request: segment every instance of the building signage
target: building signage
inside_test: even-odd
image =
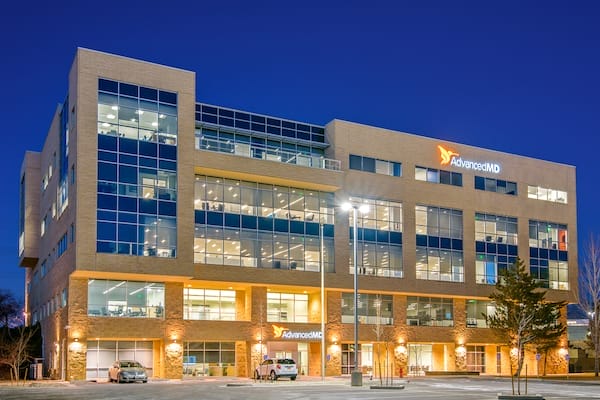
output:
[[[471,170],[487,172],[496,174],[500,173],[501,168],[499,164],[487,161],[476,161],[463,159],[460,154],[452,150],[446,148],[438,144],[441,159],[440,164],[443,165],[448,165]]]
[[[295,340],[293,339],[314,340],[318,340],[322,339],[322,331],[292,331],[287,328],[275,325],[272,325],[274,336],[274,338],[278,339]]]

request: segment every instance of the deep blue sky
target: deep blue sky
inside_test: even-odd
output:
[[[600,3],[591,1],[380,1],[303,1],[288,5],[286,1],[106,1],[98,2],[33,0],[4,5],[0,19],[1,54],[0,63],[0,109],[2,113],[4,145],[0,163],[6,182],[0,200],[0,288],[9,288],[22,298],[24,273],[17,259],[19,169],[25,150],[40,151],[55,108],[65,98],[68,72],[77,47],[84,47],[190,70],[197,73],[197,100],[321,125],[338,118],[577,166],[579,250],[591,233],[600,233],[600,214],[596,211],[600,122]]]

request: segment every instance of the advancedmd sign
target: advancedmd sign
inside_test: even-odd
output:
[[[441,161],[441,165],[448,165],[471,170],[487,172],[496,174],[500,173],[501,168],[499,164],[490,162],[483,161],[479,161],[465,160],[459,156],[460,154],[448,149],[447,149],[440,145],[437,145],[440,152]]]
[[[276,325],[272,325],[275,338],[292,340],[293,339],[316,340],[322,338],[322,331],[311,331],[305,332],[295,331],[291,331],[284,327],[281,327]]]

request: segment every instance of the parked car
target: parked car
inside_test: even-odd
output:
[[[283,359],[266,359],[255,369],[255,379],[268,378],[274,380],[276,380],[281,377],[288,377],[292,380],[296,379],[298,372],[296,362],[292,359],[287,358]]]
[[[118,360],[113,363],[108,372],[109,380],[111,382],[116,382],[120,383],[125,382],[140,382],[145,383],[149,380],[145,369],[139,362],[132,360]]]

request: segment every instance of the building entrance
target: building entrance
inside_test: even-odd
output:
[[[309,354],[308,343],[304,342],[286,342],[281,341],[277,342],[268,342],[266,348],[268,353],[262,357],[271,358],[291,358],[296,362],[299,375],[308,375],[313,371],[309,371]]]

